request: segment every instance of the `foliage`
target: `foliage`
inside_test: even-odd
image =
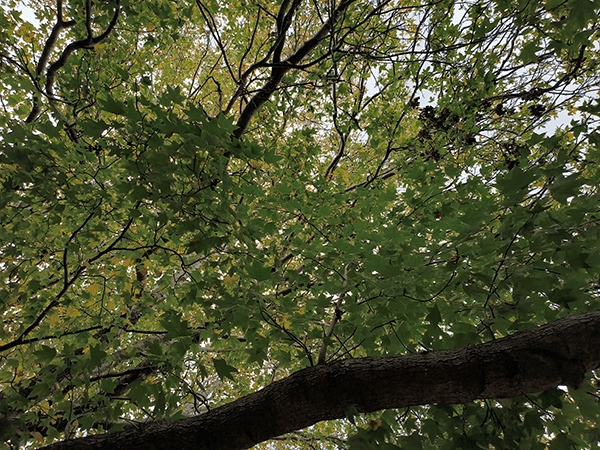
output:
[[[393,355],[477,344],[578,312],[597,310],[600,291],[599,204],[598,0],[480,1],[343,0],[339,3],[260,0],[242,2],[139,0],[30,2],[31,20],[15,0],[3,0],[0,18],[1,117],[0,160],[0,309],[0,431],[5,444],[41,446],[57,439],[122,428],[130,422],[182,418],[246,394],[307,365],[358,356]],[[416,407],[327,424],[265,444],[265,448],[308,448],[317,439],[321,448],[514,449],[596,448],[600,443],[598,381],[593,373],[583,391],[559,390],[506,400]]]

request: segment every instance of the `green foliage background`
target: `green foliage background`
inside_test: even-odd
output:
[[[598,0],[420,2],[407,0],[326,2],[274,1],[168,1],[30,2],[37,22],[28,22],[15,1],[3,0],[0,18],[0,311],[0,432],[5,444],[39,446],[87,432],[119,430],[132,421],[182,418],[239,397],[317,361],[324,344],[326,362],[349,357],[402,354],[477,344],[578,312],[597,310],[600,291],[599,200]],[[554,391],[507,400],[416,407],[322,425],[265,444],[264,448],[558,449],[599,448],[598,378],[590,373],[585,387],[575,392]],[[301,60],[297,55],[331,17],[337,18],[330,32]]]

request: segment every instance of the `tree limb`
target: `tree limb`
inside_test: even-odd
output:
[[[583,381],[585,372],[600,368],[600,310],[564,318],[537,328],[475,346],[394,357],[363,358],[349,359],[303,369],[254,393],[195,417],[170,423],[157,423],[141,429],[68,440],[48,446],[46,450],[96,449],[129,450],[157,450],[175,448],[220,450],[249,448],[263,441],[327,420],[344,418],[348,405],[354,405],[358,412],[370,412],[388,408],[398,408],[435,403],[447,404],[466,403],[476,399],[507,398],[551,389],[561,384],[577,389]]]
[[[331,32],[342,14],[355,0],[342,0],[334,11],[332,15],[313,37],[308,40],[295,52],[287,58],[280,64],[274,65],[271,75],[264,86],[256,93],[243,110],[237,123],[237,128],[234,134],[237,138],[241,137],[246,130],[253,116],[270,97],[277,88],[285,75],[293,66],[298,64],[328,36]]]
[[[56,72],[65,65],[70,55],[78,49],[91,47],[104,41],[111,33],[117,24],[120,13],[120,0],[116,0],[115,11],[110,23],[105,31],[100,35],[94,38],[91,32],[91,1],[86,1],[86,28],[88,31],[88,36],[84,39],[72,42],[66,46],[58,60],[51,64],[46,73],[46,78],[45,93],[51,102],[55,99],[53,89]],[[50,36],[47,41],[38,65],[37,70],[38,76],[42,72],[47,62],[58,37],[59,33],[62,29],[75,24],[74,19],[65,23],[62,19],[62,1],[59,0],[57,4],[57,22],[52,31]],[[35,121],[41,112],[41,108],[39,104],[39,99],[34,99],[34,105],[29,115],[25,121],[29,123]],[[67,130],[70,138],[77,143],[77,136],[75,131],[69,123]]]

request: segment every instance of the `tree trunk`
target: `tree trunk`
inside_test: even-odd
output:
[[[600,310],[564,318],[546,325],[477,346],[395,357],[359,358],[303,369],[261,390],[199,416],[174,422],[148,425],[144,428],[65,441],[49,446],[47,450],[86,449],[126,450],[151,450],[181,448],[188,450],[244,449],[282,434],[303,428],[324,420],[344,418],[347,406],[353,405],[361,412],[434,403],[465,403],[475,399],[504,398],[547,390],[563,384],[576,389],[583,382],[585,372],[600,367]]]

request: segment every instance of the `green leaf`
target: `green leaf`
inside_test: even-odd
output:
[[[514,167],[514,168],[504,175],[504,176],[497,179],[496,184],[500,191],[506,198],[505,203],[511,205],[519,202],[527,195],[528,191],[527,186],[537,178],[537,174],[535,170],[530,170],[524,171],[518,167]]]
[[[555,438],[550,442],[549,449],[552,450],[570,450],[577,447],[575,447],[577,443],[566,435],[562,434]]]
[[[568,5],[570,12],[568,19],[572,24],[574,29],[581,29],[586,27],[588,23],[597,21],[598,17],[596,11],[600,5],[593,1],[587,0],[569,0]]]
[[[234,380],[233,373],[237,373],[239,371],[234,367],[228,365],[226,361],[222,359],[217,358],[213,358],[212,362],[215,369],[220,379],[223,380],[227,378]]]
[[[521,53],[519,57],[525,64],[538,62],[538,58],[536,53],[543,49],[534,43],[528,43],[522,48]]]
[[[208,236],[204,234],[199,237],[192,240],[189,246],[189,250],[194,252],[201,253],[207,253],[209,252],[223,243],[226,242],[226,238],[213,236]]]
[[[89,357],[91,362],[92,367],[96,367],[101,366],[103,361],[107,354],[102,344],[90,347]]]
[[[580,187],[586,183],[586,180],[581,178],[579,173],[574,173],[565,177],[561,175],[557,176],[554,182],[550,186],[550,192],[556,200],[563,204],[568,204],[568,199],[579,195],[580,191]]]
[[[106,393],[111,394],[115,391],[116,385],[114,381],[109,379],[104,379],[100,381],[100,389]]]
[[[150,404],[150,394],[148,385],[142,382],[141,378],[137,378],[132,384],[130,388],[129,395],[134,402],[140,406],[145,407]]]
[[[116,67],[115,65],[115,69],[120,76],[125,81],[129,80],[130,76],[130,74],[127,70],[122,67],[117,65]]]
[[[577,294],[577,292],[567,288],[561,288],[559,289],[555,289],[551,291],[547,294],[550,301],[552,302],[569,308],[569,303],[577,301],[579,297]]]
[[[542,402],[542,408],[548,408],[549,406],[553,406],[556,408],[561,409],[563,405],[563,400],[564,392],[559,389],[552,389],[540,394],[540,398]]]
[[[189,328],[187,321],[181,319],[180,314],[174,310],[170,309],[165,311],[160,321],[161,326],[167,331],[165,338],[170,339],[177,337],[184,336],[190,336],[192,332]]]
[[[442,322],[442,319],[440,311],[436,303],[430,309],[430,311],[426,319],[432,325],[436,325]]]
[[[263,281],[268,280],[271,276],[272,268],[267,266],[263,266],[260,262],[255,261],[250,264],[246,266],[246,270],[250,278],[257,281]]]
[[[148,344],[148,351],[152,354],[156,356],[162,356],[163,354],[163,349],[159,341],[157,340],[151,340]]]
[[[35,384],[34,384],[28,396],[28,398],[34,399],[37,398],[42,399],[47,397],[47,396],[50,392],[50,387],[47,383],[43,382],[39,382]]]
[[[46,345],[42,345],[41,348],[33,352],[40,365],[45,365],[51,362],[55,358],[57,353],[55,349]]]
[[[127,112],[124,103],[120,101],[115,99],[111,95],[107,95],[105,99],[100,99],[100,103],[104,110],[111,113],[118,115],[126,115]]]

